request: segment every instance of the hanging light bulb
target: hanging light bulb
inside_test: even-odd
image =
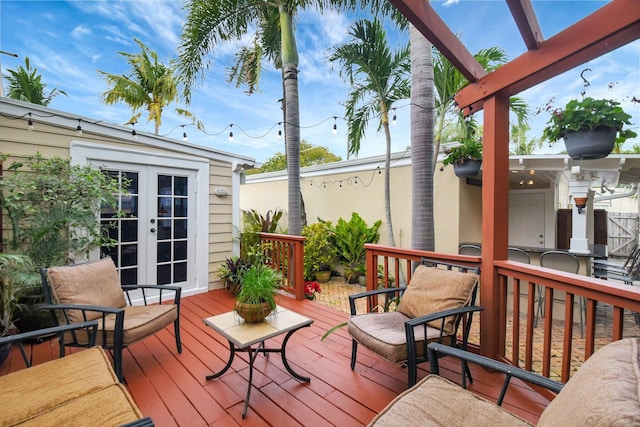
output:
[[[397,109],[393,108],[393,114],[392,121],[392,125],[395,126],[397,122],[396,110]]]
[[[133,140],[137,140],[137,133],[134,127],[135,125],[135,123],[131,123],[132,127],[132,131],[131,132],[132,138]]]
[[[181,126],[183,130],[182,140],[187,143],[188,139],[186,132],[184,128],[184,125],[181,125]]]
[[[28,115],[29,116],[28,123],[28,129],[29,131],[33,131],[34,129],[34,125],[32,119],[32,113],[29,112]]]
[[[82,130],[81,123],[81,119],[78,119],[78,124],[76,129],[76,133],[78,136],[82,136],[83,131]]]
[[[282,131],[279,127],[277,138],[279,140],[283,139],[282,138]],[[279,122],[278,125],[281,126],[281,123],[283,122]]]
[[[337,125],[336,121],[337,117],[336,116],[332,117],[334,118],[334,124],[332,130],[332,134],[337,134]]]
[[[234,140],[234,136],[232,130],[231,130],[229,134],[228,140],[230,141],[228,142],[233,142]],[[230,124],[230,128],[232,129],[233,125],[234,124]]]

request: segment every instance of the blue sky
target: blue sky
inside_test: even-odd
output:
[[[165,62],[176,56],[185,15],[180,1],[111,0],[107,1],[54,1],[0,0],[0,50],[18,53],[19,59],[3,55],[0,59],[3,72],[23,64],[26,55],[41,72],[49,90],[57,85],[69,95],[54,98],[49,107],[82,116],[120,124],[126,123],[132,114],[125,104],[106,105],[101,103],[100,96],[108,87],[97,70],[113,73],[127,73],[128,65],[119,52],[138,53],[139,49],[132,39],[139,38]],[[259,93],[247,97],[243,89],[227,85],[225,74],[241,41],[219,46],[213,55],[210,68],[193,89],[192,103],[189,108],[204,124],[207,134],[186,126],[189,142],[252,157],[261,162],[284,148],[283,141],[277,140],[278,122],[282,121],[279,100],[282,96],[280,72],[271,68],[264,70]],[[301,14],[297,23],[297,38],[300,55],[300,83],[301,137],[311,143],[328,147],[332,152],[346,158],[346,129],[343,103],[350,91],[326,59],[330,47],[346,41],[348,27],[355,18],[368,16],[367,11],[350,16],[330,11],[322,16],[310,12]],[[640,134],[640,104],[631,102],[632,97],[640,98],[640,42],[637,41],[520,94],[534,111],[554,96],[556,106],[563,106],[568,99],[579,97],[584,85],[579,73],[586,68],[592,69],[583,74],[590,82],[586,95],[617,99],[633,117],[634,129]],[[512,59],[523,53],[525,49],[504,1],[464,0],[433,1],[432,5],[473,54],[483,48],[498,46]],[[533,0],[545,39],[605,4],[601,1],[561,0]],[[396,103],[398,122],[392,129],[393,151],[403,151],[409,144],[408,100]],[[173,106],[165,110],[160,133],[180,140],[185,119],[175,115]],[[369,127],[360,157],[384,153],[384,139],[373,122]],[[548,115],[532,115],[530,137],[540,136]],[[144,114],[136,127],[137,131],[154,131]],[[405,43],[409,36],[394,33],[391,37],[395,43]],[[564,147],[557,145],[552,148],[545,146],[542,152],[560,152]],[[234,142],[228,142],[229,127],[233,122]],[[337,135],[331,133],[335,115],[338,128]]]

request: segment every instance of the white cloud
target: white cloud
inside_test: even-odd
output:
[[[83,25],[79,25],[71,32],[71,36],[75,39],[82,39],[83,37],[91,34],[91,32],[87,27]]]

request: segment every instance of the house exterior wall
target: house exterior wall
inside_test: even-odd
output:
[[[7,99],[0,99],[0,153],[8,155],[2,166],[6,169],[14,161],[25,159],[38,153],[47,158],[53,157],[70,158],[71,145],[101,147],[114,151],[127,150],[133,153],[172,159],[191,159],[208,164],[208,194],[197,194],[198,203],[205,203],[208,211],[206,237],[208,250],[206,267],[207,289],[224,287],[217,275],[218,266],[233,253],[232,243],[234,226],[232,222],[234,208],[238,209],[234,202],[234,192],[238,198],[239,176],[245,167],[253,167],[254,159],[215,151],[205,147],[201,147],[150,134],[139,132],[136,141],[132,137],[130,128],[100,122],[94,119],[82,119],[83,135],[76,135],[77,116],[35,105]],[[29,132],[27,124],[29,111],[33,113],[34,130]],[[218,196],[214,194],[216,189],[224,189],[229,196]],[[164,164],[171,168],[172,161],[164,160]]]

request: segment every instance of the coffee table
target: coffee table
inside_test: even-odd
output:
[[[284,367],[295,378],[304,382],[310,382],[310,378],[299,374],[292,369],[286,358],[286,346],[293,333],[300,329],[311,325],[314,320],[277,305],[275,310],[261,323],[247,323],[234,312],[232,311],[203,319],[204,323],[212,328],[228,340],[230,348],[230,356],[228,362],[219,372],[206,376],[207,381],[216,378],[224,374],[231,366],[236,352],[249,352],[249,381],[242,415],[245,419],[251,392],[254,361],[259,353],[280,353]],[[287,333],[280,348],[265,348],[265,340]]]

